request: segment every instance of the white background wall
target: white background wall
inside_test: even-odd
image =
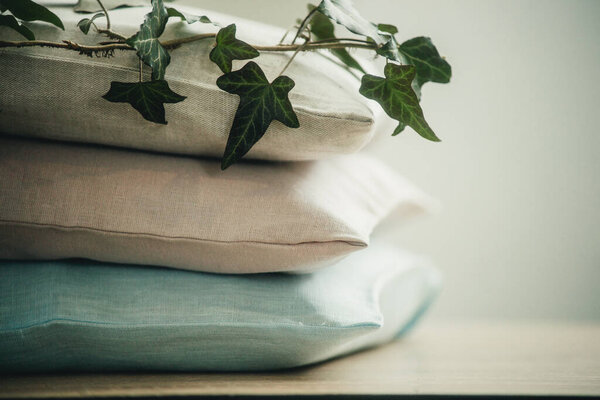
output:
[[[451,85],[428,84],[424,89],[423,107],[429,122],[443,140],[439,145],[425,141],[409,129],[398,138],[385,137],[369,149],[443,202],[444,210],[440,215],[407,226],[399,233],[398,242],[411,249],[430,254],[445,273],[445,290],[433,312],[434,317],[600,319],[600,131],[600,1],[482,0],[356,0],[355,4],[371,21],[397,24],[401,40],[421,35],[430,36],[452,65],[454,74]],[[305,14],[305,0],[201,0],[187,3],[288,27]]]

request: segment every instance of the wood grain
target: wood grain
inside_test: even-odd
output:
[[[570,324],[546,322],[531,323],[519,322],[456,322],[429,324],[414,332],[408,337],[393,344],[311,367],[282,372],[250,374],[246,373],[228,374],[189,373],[183,374],[88,374],[21,376],[0,376],[0,397],[35,397],[46,398],[59,397],[213,395],[292,395],[353,394],[532,395],[600,395],[600,324]]]

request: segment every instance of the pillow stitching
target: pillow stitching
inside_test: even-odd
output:
[[[76,324],[91,326],[98,325],[112,327],[131,328],[129,329],[152,327],[170,327],[174,326],[191,327],[205,327],[209,326],[230,327],[264,327],[265,323],[248,323],[250,322],[238,323],[229,322],[219,323],[200,322],[194,323],[169,323],[159,324],[155,323],[145,324],[141,323],[133,324],[91,321],[65,318],[53,318],[48,320],[37,322],[21,327],[12,327],[0,330],[0,333],[12,332],[22,330],[28,330],[33,328],[44,327],[54,324],[60,324],[69,325],[69,321]],[[305,325],[286,323],[285,322],[273,324],[277,326],[304,328],[323,328],[335,330],[340,329],[340,330],[361,328],[379,328],[383,325],[378,321],[369,321],[340,326],[330,325]]]
[[[367,247],[366,243],[358,238],[345,240],[337,239],[335,240],[309,241],[293,243],[280,243],[263,241],[241,240],[226,241],[222,240],[189,237],[181,236],[169,236],[152,233],[132,232],[128,232],[104,229],[80,226],[65,226],[57,224],[18,221],[10,220],[0,219],[0,225],[9,225],[32,226],[38,228],[50,228],[71,231],[81,230],[84,231],[98,232],[106,234],[114,234],[132,236],[143,236],[152,237],[165,240],[185,240],[212,243],[235,244],[243,243],[256,244],[261,244],[275,246],[296,246],[312,244],[344,243],[356,247]]]

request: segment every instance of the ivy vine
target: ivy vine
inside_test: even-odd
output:
[[[350,0],[322,0],[317,6],[308,4],[308,14],[300,20],[293,39],[288,43],[283,42],[272,46],[254,46],[236,38],[236,25],[232,24],[222,28],[207,16],[190,15],[165,5],[164,0],[151,0],[152,11],[146,15],[137,33],[130,37],[126,37],[112,30],[109,13],[100,0],[96,0],[103,11],[79,21],[78,27],[87,35],[92,27],[96,32],[112,40],[91,46],[79,44],[72,41],[53,42],[36,39],[34,33],[22,22],[27,21],[44,21],[64,30],[62,21],[48,9],[30,0],[0,0],[0,25],[14,29],[27,39],[26,41],[0,41],[0,47],[44,46],[77,51],[88,56],[97,55],[112,56],[115,50],[135,51],[140,61],[140,74],[138,82],[111,82],[109,91],[103,96],[107,101],[128,103],[145,119],[153,123],[166,124],[164,103],[179,103],[187,98],[171,90],[164,76],[171,59],[169,50],[187,43],[200,40],[214,40],[214,47],[209,56],[224,74],[215,81],[219,88],[240,98],[222,160],[222,170],[238,162],[262,137],[274,119],[292,129],[300,126],[288,95],[295,85],[293,79],[283,74],[298,52],[327,49],[348,68],[362,75],[360,91],[362,95],[379,103],[387,114],[398,122],[393,136],[409,126],[425,139],[440,141],[426,121],[419,102],[421,88],[426,82],[448,83],[451,77],[451,68],[428,37],[417,37],[399,44],[396,38],[399,29],[392,25],[371,23],[361,16]],[[261,51],[274,52],[294,52],[276,79],[269,83],[259,64],[250,60],[239,70],[232,71],[232,60],[248,60],[258,57]],[[217,33],[208,33],[167,41],[159,40],[171,18],[187,22],[212,24],[220,28]],[[386,59],[383,77],[366,74],[359,62],[347,51],[351,48],[367,49]],[[335,36],[335,24],[342,26],[359,38],[339,38]],[[142,72],[144,64],[152,69],[151,81],[144,81]],[[100,19],[106,22],[104,27],[97,26]]]

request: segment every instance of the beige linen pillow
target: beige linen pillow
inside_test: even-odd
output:
[[[134,82],[138,80],[138,59],[133,51],[117,51],[112,58],[87,57],[72,51],[36,47],[0,49],[0,108],[2,112],[0,132],[16,135],[33,136],[60,140],[93,143],[180,154],[222,156],[240,97],[224,92],[215,85],[222,72],[208,57],[214,41],[210,39],[188,44],[172,51],[166,78],[173,90],[188,98],[180,104],[166,104],[167,126],[147,122],[129,104],[111,103],[101,97],[109,91],[111,81]],[[247,158],[275,160],[308,160],[325,158],[333,154],[355,153],[369,142],[374,132],[375,111],[381,108],[358,94],[359,81],[347,71],[328,60],[323,53],[312,52],[298,55],[286,72],[297,84],[290,93],[290,99],[299,119],[300,129],[291,129],[274,120],[262,140],[248,153]],[[28,24],[39,39],[59,41],[66,39],[85,44],[95,44],[102,39],[92,30],[87,37],[76,26],[79,20],[90,15],[74,13],[73,7],[51,7],[64,22],[65,32],[48,24],[34,23]],[[207,15],[223,24],[237,23],[237,37],[252,44],[271,45],[278,43],[284,33],[282,29],[208,11],[176,6],[179,10],[198,15]],[[110,10],[113,29],[127,35],[135,34],[149,7],[139,7]],[[218,30],[213,25],[200,23],[190,25],[172,18],[161,40],[165,40]],[[275,78],[289,59],[290,54],[264,52],[256,60],[271,81]],[[0,40],[22,40],[18,33],[0,26]],[[234,69],[240,68],[248,61],[234,61]],[[144,69],[149,76],[150,68]]]
[[[55,259],[79,257],[109,262],[155,265],[220,273],[248,273],[306,270],[329,264],[350,253],[368,246],[370,233],[380,221],[393,211],[408,217],[423,212],[429,200],[412,185],[375,160],[363,155],[347,155],[329,160],[292,163],[249,163],[221,172],[218,161],[81,145],[20,139],[4,136],[0,141],[0,259]]]

